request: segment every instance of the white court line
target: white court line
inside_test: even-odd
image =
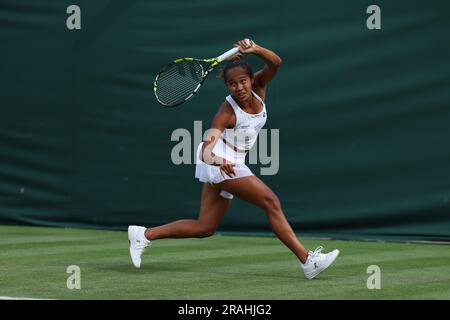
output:
[[[54,300],[52,299],[35,298],[19,297],[14,297],[4,296],[0,296],[0,300]]]

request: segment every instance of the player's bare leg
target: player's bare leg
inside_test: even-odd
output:
[[[199,219],[183,219],[160,226],[152,228],[147,228],[140,226],[129,226],[128,231],[128,236],[130,243],[130,256],[135,267],[140,268],[141,262],[141,257],[147,247],[151,244],[151,240],[166,238],[174,238],[205,237],[213,235],[231,204],[231,200],[223,198],[219,194],[220,190],[209,184],[205,183],[202,190]]]
[[[248,176],[248,177],[226,180],[217,185],[217,186],[234,195],[263,209],[267,215],[272,229],[279,239],[297,256],[301,263],[300,264],[306,278],[311,279],[315,277],[330,266],[335,260],[339,254],[339,250],[334,250],[326,254],[321,253],[322,247],[318,247],[315,251],[307,251],[298,239],[289,224],[282,210],[280,202],[278,198],[270,188],[263,183],[260,179],[255,176]]]
[[[271,227],[273,231],[280,240],[298,257],[300,261],[305,262],[308,256],[308,252],[298,239],[288,222],[282,210],[280,202],[275,193],[256,176],[250,176],[241,178],[225,180],[216,186],[227,191],[243,200],[253,204],[263,209],[266,213]]]
[[[145,232],[146,239],[153,240],[167,238],[207,237],[213,234],[219,225],[231,204],[231,200],[223,198],[219,194],[220,190],[205,182],[202,191],[200,209],[200,211],[198,219],[185,219],[176,221],[160,226],[152,228],[148,228]]]

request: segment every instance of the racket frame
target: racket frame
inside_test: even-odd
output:
[[[154,82],[154,93],[157,100],[160,104],[166,107],[175,107],[180,105],[186,102],[192,98],[196,94],[207,77],[212,70],[223,61],[234,55],[238,52],[240,48],[236,47],[231,49],[219,56],[214,58],[207,59],[185,58],[176,59],[171,63],[165,66],[157,75]],[[162,73],[166,70],[173,65],[185,61],[196,61],[201,62],[200,65],[202,68],[202,79],[193,92],[182,101],[176,104],[169,105],[161,101],[160,100],[157,94],[157,87],[159,78]],[[205,71],[203,63],[209,64],[209,67]]]

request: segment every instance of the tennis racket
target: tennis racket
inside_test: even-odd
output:
[[[154,82],[154,93],[157,100],[161,105],[168,107],[173,107],[178,106],[192,98],[199,90],[205,80],[212,70],[225,60],[239,52],[239,48],[236,47],[229,50],[218,57],[207,59],[186,58],[178,59],[169,64],[158,73]]]

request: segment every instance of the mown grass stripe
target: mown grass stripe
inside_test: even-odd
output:
[[[142,268],[138,270],[133,267],[129,258],[126,232],[30,227],[0,226],[0,294],[4,296],[67,299],[292,299],[450,299],[450,282],[448,278],[450,262],[450,251],[446,245],[412,244],[377,242],[361,242],[307,239],[302,242],[310,249],[322,244],[326,249],[340,248],[341,254],[334,265],[312,281],[304,278],[296,257],[274,237],[250,237],[218,235],[207,239],[168,239],[156,241],[144,255]],[[67,276],[66,267],[73,264],[81,266],[81,290],[68,290],[66,286]],[[371,263],[381,267],[381,290],[368,290],[365,284],[369,275],[365,272]]]

